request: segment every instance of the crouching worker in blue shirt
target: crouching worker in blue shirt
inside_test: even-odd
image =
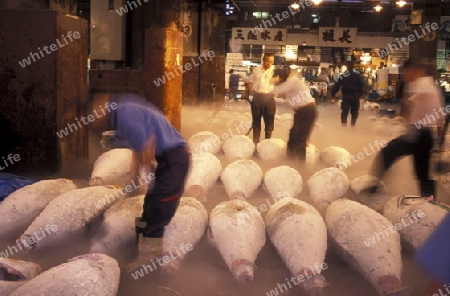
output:
[[[145,100],[141,95],[133,93],[121,94],[93,93],[93,110],[101,108],[107,104],[117,104],[115,108],[111,109],[109,115],[110,123],[133,152],[133,157],[130,166],[132,179],[138,185],[139,167],[149,167],[156,159],[155,181],[153,189],[148,191],[145,197],[142,217],[136,221],[136,227],[145,227],[144,231],[139,235],[138,254],[137,259],[126,267],[127,271],[131,272],[136,270],[160,256],[162,252],[162,242],[165,226],[170,222],[176,211],[182,194],[190,163],[190,159],[186,141],[157,108]],[[100,126],[97,122],[108,117],[104,116],[94,121],[95,126]]]

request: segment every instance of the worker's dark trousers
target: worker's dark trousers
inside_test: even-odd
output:
[[[289,138],[287,145],[287,153],[289,157],[298,158],[303,161],[306,159],[306,151],[307,141],[310,135],[315,121],[317,117],[317,111],[315,105],[312,105],[303,107],[296,109],[294,115],[294,120],[292,128],[290,129]]]
[[[346,93],[348,94],[343,94],[343,98],[341,104],[341,123],[343,124],[347,124],[347,118],[350,111],[351,117],[351,125],[355,125],[356,122],[359,114],[360,104],[360,102],[359,97],[360,97],[359,93],[349,93],[351,94]]]
[[[385,173],[393,164],[400,157],[408,155],[413,155],[414,167],[415,173],[420,183],[421,196],[426,197],[433,195],[435,198],[435,181],[429,179],[430,156],[430,152],[433,147],[433,138],[432,131],[427,128],[422,128],[416,132],[418,132],[418,136],[412,139],[408,135],[404,135],[397,138],[388,143],[387,146],[382,149],[377,157],[376,157],[373,170],[375,176],[379,177],[381,179]]]
[[[146,194],[144,201],[142,220],[147,221],[147,226],[144,231],[144,236],[158,238],[163,237],[164,228],[170,221],[174,215],[179,204],[179,200],[183,193],[185,181],[188,172],[190,161],[189,153],[185,147],[178,147],[164,152],[161,156],[157,156],[156,160],[158,164],[155,173],[155,181],[153,191]]]
[[[253,129],[254,141],[259,141],[259,136],[261,129],[261,117],[263,118],[265,126],[266,138],[270,138],[271,134],[274,129],[274,121],[276,110],[276,102],[271,94],[255,93],[253,94],[253,98],[251,106],[252,118],[252,125]],[[257,134],[257,140],[255,138]]]

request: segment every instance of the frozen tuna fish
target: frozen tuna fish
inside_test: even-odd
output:
[[[117,186],[108,185],[106,186],[96,186],[73,190],[62,194],[50,202],[47,206],[25,231],[18,240],[18,248],[28,250],[39,250],[51,246],[56,246],[68,241],[70,241],[72,234],[76,233],[84,228],[96,218],[100,216],[104,212],[116,201],[122,199],[124,194]]]
[[[147,190],[147,188],[152,186],[152,181],[154,178],[147,177],[153,173],[153,168],[141,168],[140,175],[141,181],[139,185],[133,183],[131,179],[130,168],[132,157],[132,150],[124,148],[120,149],[113,149],[102,154],[95,162],[90,181],[90,186],[109,185],[117,185],[124,188],[132,185],[136,188],[137,186],[137,193],[144,194]]]
[[[340,169],[344,169],[349,167],[352,165],[351,154],[345,149],[340,147],[334,146],[330,146],[324,149],[323,149],[320,155],[321,161],[326,165],[332,167],[337,167]]]
[[[188,144],[192,154],[197,154],[205,152],[211,153],[215,155],[220,151],[222,145],[221,140],[218,136],[213,133],[209,131],[203,131],[193,135],[188,141]]]
[[[118,291],[120,276],[120,270],[116,260],[104,254],[91,253],[72,258],[67,262],[47,270],[14,291],[10,296],[33,296],[50,295],[55,296],[78,295],[115,296]]]
[[[144,195],[141,195],[124,199],[115,203],[107,210],[103,214],[103,219],[100,226],[97,230],[95,234],[91,239],[91,244],[90,253],[100,253],[112,256],[116,255],[120,251],[129,247],[136,243],[135,222],[135,217],[141,216],[143,209]]]
[[[251,139],[246,136],[242,135],[235,135],[227,140],[222,144],[222,149],[226,157],[232,161],[242,159],[250,159],[254,154],[255,149],[255,145]]]
[[[258,164],[251,160],[237,160],[226,167],[221,174],[221,180],[230,199],[244,199],[249,198],[260,185],[263,177],[263,173],[261,169]]]
[[[301,193],[302,189],[302,178],[300,174],[295,169],[288,166],[280,166],[268,170],[264,175],[264,186],[268,191],[272,197],[277,198],[281,196],[286,196],[297,197]]]
[[[409,295],[409,288],[402,288],[401,283],[402,263],[400,239],[399,234],[394,231],[389,231],[393,226],[385,217],[373,210],[357,202],[346,199],[342,199],[334,202],[329,206],[326,212],[325,220],[329,235],[329,239],[333,243],[336,250],[346,262],[354,268],[366,278],[381,296],[404,296]]]
[[[229,200],[218,205],[211,211],[209,223],[209,237],[210,241],[219,251],[221,255],[235,279],[239,282],[253,281],[255,264],[254,263],[261,249],[265,243],[265,227],[264,222],[259,212],[252,205],[245,201],[241,200]]]
[[[315,207],[322,215],[324,215],[327,207],[334,201],[340,198],[344,197],[350,187],[350,182],[346,174],[342,171],[337,168],[325,168],[320,170],[314,174],[308,179],[307,183],[309,190],[310,196]]]
[[[398,116],[397,116],[390,120],[390,123],[396,125],[400,124],[404,124],[408,122],[407,121],[404,117]]]
[[[180,203],[174,216],[169,224],[165,228],[163,240],[163,251],[162,256],[168,256],[173,259],[167,264],[163,265],[162,269],[165,271],[170,272],[177,270],[188,251],[192,250],[203,236],[208,224],[208,214],[204,206],[197,200],[191,197],[181,197]]]
[[[10,194],[4,201],[0,203],[0,225],[2,225],[0,229],[0,239],[6,239],[17,238],[32,222],[44,209],[48,203],[58,196],[66,192],[76,189],[76,185],[71,180],[65,179],[55,179],[53,180],[44,180],[24,187]]]
[[[8,295],[18,288],[26,283],[41,273],[41,268],[38,264],[31,262],[18,260],[7,258],[0,257],[0,295]]]
[[[385,205],[383,214],[394,226],[399,233],[403,244],[407,249],[415,251],[418,250],[443,219],[448,212],[437,203],[433,204],[421,198],[392,197]]]
[[[325,278],[321,274],[321,270],[328,268],[324,261],[327,248],[327,230],[324,220],[314,207],[305,202],[296,199],[291,197],[286,197],[275,203],[269,210],[265,218],[267,232],[268,236],[275,247],[278,253],[292,274],[297,280],[302,288],[310,295],[321,295],[326,284]]]
[[[222,165],[219,159],[214,155],[210,153],[206,152],[205,153],[193,154],[191,160],[191,164],[185,186],[187,195],[194,197],[202,196],[216,183],[222,171]]]
[[[387,188],[382,181],[380,181],[377,177],[369,175],[363,175],[352,180],[350,184],[350,188],[355,196],[355,200],[379,212],[382,212],[384,205],[391,197]],[[375,193],[373,189],[378,186]]]
[[[286,157],[286,150],[287,146],[285,142],[281,139],[275,138],[269,138],[271,139],[266,139],[258,143],[256,147],[258,157],[263,160],[266,161],[271,161],[280,160]]]

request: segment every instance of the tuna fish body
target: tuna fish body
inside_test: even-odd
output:
[[[230,164],[225,168],[221,174],[221,179],[224,185],[226,191],[230,199],[245,199],[250,197],[259,186],[261,184],[263,173],[261,169],[258,164],[251,160],[239,160]]]
[[[257,144],[256,148],[258,157],[263,160],[266,161],[274,161],[284,159],[286,155],[286,150],[287,146],[285,142],[281,139],[275,138],[270,138],[262,141]]]
[[[187,195],[190,196],[195,197],[203,195],[216,183],[222,171],[222,165],[219,159],[214,155],[210,153],[206,152],[205,153],[197,154],[192,155],[192,161],[185,186]]]
[[[44,180],[24,187],[10,194],[4,201],[0,203],[0,225],[3,225],[0,229],[0,239],[4,239],[17,238],[32,222],[54,198],[66,192],[76,189],[76,185],[71,180],[65,179],[55,179],[53,180]]]
[[[268,236],[293,276],[295,276],[304,290],[310,295],[322,295],[326,283],[325,278],[321,275],[321,271],[327,267],[324,263],[327,246],[327,230],[324,220],[314,207],[307,203],[291,197],[287,197],[280,200],[273,205],[269,210],[265,219]]]
[[[95,219],[108,209],[114,202],[123,198],[124,192],[115,186],[109,185],[105,186],[96,186],[73,190],[65,193],[52,200],[21,236],[18,241],[18,246],[27,250],[39,250],[51,246],[59,245],[70,240],[72,234],[76,233],[84,228]]]
[[[390,196],[389,192],[387,188],[382,181],[380,181],[377,177],[369,175],[363,175],[352,180],[350,184],[351,190],[355,196],[355,200],[377,211],[378,212],[382,212],[385,203],[389,200]],[[375,188],[373,186],[378,186],[376,192],[372,193],[371,189]]]
[[[106,254],[113,257],[122,250],[133,245],[136,241],[135,224],[135,217],[141,216],[143,209],[144,195],[132,197],[121,200],[115,203],[103,213],[103,220],[100,226],[97,230],[95,234],[91,239],[91,245],[90,252]]]
[[[314,174],[308,179],[307,183],[309,190],[310,196],[315,207],[323,217],[325,213],[327,207],[334,201],[338,199],[343,197],[347,192],[350,186],[350,182],[346,174],[342,171],[336,168],[327,168],[320,170]]]
[[[13,292],[10,296],[37,296],[50,295],[55,296],[78,295],[115,296],[118,291],[120,276],[120,270],[116,260],[104,254],[91,253],[72,258],[67,262],[52,268],[40,274]]]
[[[337,251],[345,261],[358,271],[368,280],[381,296],[394,295],[409,295],[402,293],[401,288],[402,261],[401,252],[400,238],[398,233],[392,230],[393,225],[383,216],[375,211],[357,202],[346,199],[341,199],[332,203],[327,209],[325,219],[330,239]]]
[[[180,203],[174,216],[165,228],[163,240],[163,256],[166,255],[172,258],[168,264],[163,265],[163,270],[170,272],[177,270],[188,251],[192,250],[203,236],[207,227],[208,221],[208,214],[204,206],[197,200],[191,197],[181,197]]]
[[[222,149],[225,155],[228,159],[233,161],[241,159],[249,159],[253,156],[255,149],[255,145],[251,139],[246,136],[242,135],[235,135],[227,140],[222,144]]]
[[[295,169],[288,166],[280,166],[268,170],[264,175],[264,185],[273,198],[277,198],[281,196],[286,196],[297,197],[301,193],[302,189],[302,178],[300,174]]]
[[[238,282],[253,281],[254,263],[261,249],[265,243],[265,227],[264,222],[260,214],[252,205],[245,201],[241,200],[229,200],[218,205],[211,211],[209,223],[209,237],[211,241],[219,251],[221,255],[232,274]]]
[[[402,201],[399,197],[393,197],[385,204],[383,214],[395,227],[399,233],[403,244],[407,249],[415,251],[418,250],[440,223],[448,212],[439,206],[439,204],[434,205],[426,201],[422,198],[406,199]]]
[[[0,257],[0,295],[8,295],[41,273],[41,268],[38,264],[31,262]]]

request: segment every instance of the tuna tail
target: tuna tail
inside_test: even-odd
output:
[[[381,296],[410,296],[410,288],[408,287],[401,288],[401,284],[400,279],[393,275],[383,275],[385,276],[381,276],[378,280],[378,290]]]
[[[163,265],[162,267],[162,271],[167,273],[170,274],[171,274],[177,271],[179,268],[181,264],[181,258],[170,259],[169,263]],[[160,257],[164,257],[165,255],[170,257],[170,255],[168,255],[167,253],[163,255]]]
[[[323,294],[323,290],[326,285],[326,280],[324,276],[320,274],[320,271],[317,272],[312,270],[308,268],[303,268],[300,272],[297,277],[297,279],[300,283],[301,287],[304,289],[308,296],[322,296]]]
[[[323,276],[319,274],[315,275],[311,278],[305,281],[303,285],[303,289],[306,291],[308,296],[322,296],[323,294],[323,290],[326,285],[326,281],[324,276]]]
[[[387,293],[387,296],[409,296],[411,295],[411,291],[410,287],[406,286],[408,287],[404,287],[396,291],[391,292]]]
[[[237,280],[239,282],[245,282],[252,281],[253,279],[254,269],[256,269],[256,265],[252,262],[246,259],[239,259],[234,261],[231,265],[230,269],[233,275]]]

